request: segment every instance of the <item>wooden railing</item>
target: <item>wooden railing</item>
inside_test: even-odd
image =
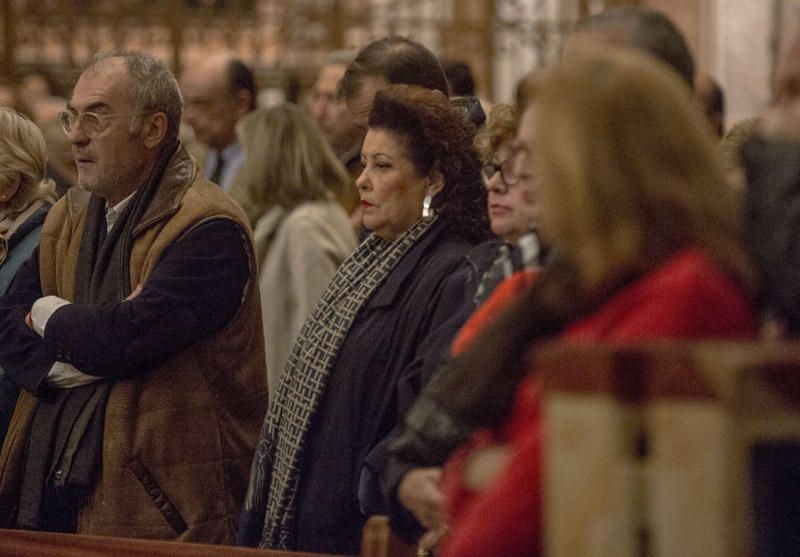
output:
[[[800,343],[661,343],[629,347],[547,345],[535,353],[536,367],[543,381],[545,427],[544,498],[545,553],[547,557],[576,556],[736,557],[784,554],[800,528],[800,464],[792,466],[792,457],[800,462]],[[122,557],[248,557],[313,557],[309,554],[138,540],[0,530],[0,557],[97,557],[110,555]],[[412,557],[415,551],[392,536],[385,517],[373,517],[363,532],[362,557]]]
[[[796,554],[798,537],[790,532],[800,532],[800,467],[794,466],[800,454],[800,345],[751,343],[671,343],[636,347],[585,346],[581,347],[549,346],[538,352],[535,361],[544,381],[545,451],[544,528],[547,557],[586,555],[623,557],[639,555],[725,557]]]
[[[109,537],[89,536],[13,530],[0,530],[0,556],[5,557],[336,557],[331,555],[323,556],[316,554],[254,549],[196,544]]]
[[[271,550],[261,550],[245,548],[122,538],[77,535],[0,529],[0,557],[342,557],[337,555]],[[361,557],[415,557],[416,549],[404,543],[392,534],[386,517],[371,517],[364,528]]]

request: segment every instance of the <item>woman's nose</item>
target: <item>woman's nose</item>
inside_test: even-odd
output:
[[[366,175],[366,168],[361,172],[356,180],[355,184],[357,189],[361,190],[362,189],[366,189],[368,184],[368,179]]]

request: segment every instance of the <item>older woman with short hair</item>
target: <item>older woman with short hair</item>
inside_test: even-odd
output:
[[[53,181],[46,176],[47,149],[43,136],[38,127],[25,117],[10,108],[0,107],[0,295],[5,294],[21,265],[30,258],[39,243],[39,238],[46,214],[55,198]],[[0,370],[0,445],[4,438],[19,391]]]
[[[386,461],[388,440],[405,410],[409,407],[463,321],[468,271],[464,257],[471,247],[489,235],[479,161],[472,147],[474,129],[440,92],[396,84],[377,93],[362,151],[363,172],[357,181],[366,227],[374,231],[339,268],[297,339],[265,423],[254,462],[239,540],[248,545],[357,555],[365,517],[384,509],[377,477]]]
[[[497,237],[480,244],[467,255],[473,266],[475,284],[473,297],[476,307],[483,303],[500,283],[522,267],[537,268],[541,265],[545,251],[542,246],[536,229],[539,209],[534,175],[531,171],[517,172],[513,167],[513,144],[517,129],[518,117],[516,108],[506,104],[498,104],[491,109],[486,126],[478,132],[475,142],[476,149],[483,162],[482,175],[488,195],[487,208],[491,230]]]

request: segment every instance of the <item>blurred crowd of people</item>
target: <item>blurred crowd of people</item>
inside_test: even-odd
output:
[[[778,66],[775,101],[762,117],[724,128],[724,92],[709,75],[699,74],[681,32],[659,11],[631,6],[606,10],[579,23],[557,65],[524,76],[512,104],[480,102],[466,63],[439,60],[425,46],[404,37],[380,38],[358,51],[329,54],[303,106],[288,102],[262,108],[251,68],[220,53],[191,63],[177,79],[163,63],[145,54],[125,51],[99,54],[85,67],[66,100],[41,72],[28,75],[20,88],[24,106],[0,108],[0,496],[0,527],[242,545],[339,554],[359,554],[362,528],[370,515],[389,515],[393,530],[423,550],[446,556],[539,555],[542,550],[542,418],[539,379],[528,355],[541,341],[626,343],[657,339],[746,339],[794,336],[800,327],[797,189],[800,178],[800,38]]]

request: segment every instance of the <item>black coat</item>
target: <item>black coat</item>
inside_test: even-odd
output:
[[[336,360],[318,411],[313,420],[304,449],[296,517],[298,550],[337,553],[358,553],[362,528],[366,516],[386,512],[377,478],[388,459],[388,445],[396,427],[436,368],[443,353],[447,353],[452,339],[472,310],[471,294],[467,290],[469,270],[465,257],[472,245],[449,230],[446,224],[438,223],[404,257],[358,314]]]
[[[746,226],[746,240],[759,269],[762,280],[759,295],[761,308],[785,321],[790,334],[794,336],[800,334],[800,143],[782,140],[757,140],[748,141],[743,147],[742,154],[748,181],[746,196],[747,221]]]

